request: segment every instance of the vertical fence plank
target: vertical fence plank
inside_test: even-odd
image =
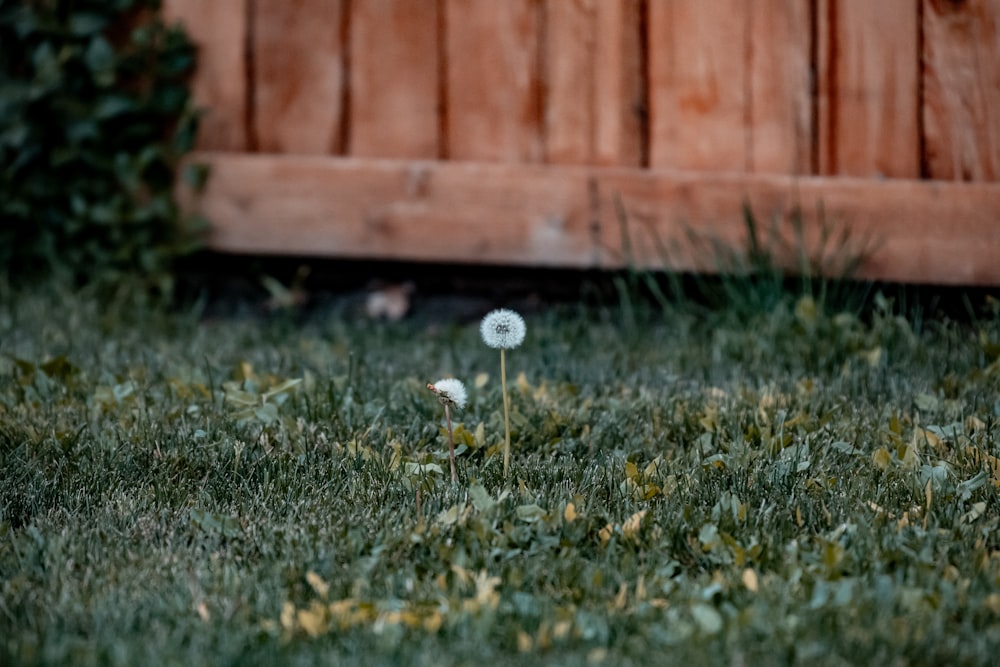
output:
[[[593,2],[567,2],[563,0],[547,0],[545,7],[545,85],[546,93],[544,126],[546,161],[555,164],[585,164],[590,162],[594,153],[594,113],[595,109],[594,60],[596,45],[595,7]]]
[[[350,36],[351,87],[349,153],[358,156],[435,159],[439,153],[437,3],[426,0],[357,0],[351,3]]]
[[[343,119],[344,47],[342,40],[343,0],[255,0],[256,13],[253,18],[254,128],[260,150],[268,152],[289,152],[309,154],[339,153],[343,151],[340,130]]]
[[[539,0],[445,0],[447,90],[445,107],[447,157],[454,159],[514,162],[536,162],[542,159],[539,65]]]
[[[599,0],[546,0],[544,59],[546,69],[545,132],[546,161],[552,163],[640,166],[640,111],[642,104],[638,0],[615,0],[611,2]]]
[[[198,48],[198,67],[191,86],[195,103],[206,110],[199,126],[198,147],[204,150],[246,150],[249,130],[246,126],[247,78],[244,60],[247,36],[247,13],[246,0],[165,0],[163,6],[164,18],[169,22],[180,21]]]
[[[652,167],[706,170],[744,171],[748,165],[747,139],[745,130],[747,109],[746,51],[748,46],[747,15],[754,9],[745,0],[652,0],[648,5],[650,113],[650,162]]]
[[[1000,48],[1000,0],[971,0],[961,3],[938,0],[923,0],[924,96],[925,164],[929,178],[951,180],[1000,181]]]
[[[749,103],[750,107],[749,148],[749,171],[771,173],[806,174],[812,172],[813,154],[811,72],[811,4],[800,0],[756,0],[750,14]]]
[[[595,86],[597,94],[595,104],[595,163],[602,165],[641,166],[643,154],[641,120],[646,111],[646,92],[643,88],[640,12],[638,0],[622,0],[618,2],[606,2],[596,0],[596,19],[598,28],[596,38]]]
[[[818,0],[818,47],[819,75],[818,106],[819,168],[821,173],[853,176],[914,178],[920,176],[918,90],[919,57],[918,48],[918,0],[880,0],[876,2],[860,2],[852,0]]]

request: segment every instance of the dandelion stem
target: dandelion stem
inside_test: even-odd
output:
[[[449,449],[450,461],[451,479],[453,484],[457,484],[457,477],[455,459],[455,451],[452,425],[450,417],[450,411],[449,406],[446,402],[445,407],[446,422],[449,438]]]
[[[509,473],[510,451],[511,442],[510,437],[509,400],[507,389],[505,366],[505,351],[502,347],[500,350],[501,360],[501,379],[504,409],[505,429],[504,460],[504,478],[507,479]]]

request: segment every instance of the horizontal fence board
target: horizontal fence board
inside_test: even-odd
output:
[[[942,0],[923,0],[924,121],[927,175],[934,179],[985,181],[1000,181],[1000,0],[970,0],[959,3]]]
[[[163,0],[164,19],[171,23],[180,21],[198,49],[198,68],[192,82],[192,94],[196,102],[204,111],[200,120],[198,146],[205,150],[226,150],[239,151],[248,149],[247,106],[247,70],[245,62],[248,22],[247,0]]]
[[[439,20],[438,11],[439,3],[427,0],[367,0],[350,3],[350,121],[348,154],[356,156],[429,159],[438,157],[440,148],[438,34]]]
[[[620,197],[637,241],[633,241],[634,261],[641,265],[662,265],[666,259],[675,268],[716,272],[725,256],[714,249],[718,244],[727,249],[744,247],[745,231],[742,209],[744,204],[754,213],[762,239],[782,239],[772,247],[777,260],[792,268],[800,265],[796,250],[815,256],[823,226],[836,237],[847,233],[843,248],[829,247],[817,265],[839,267],[853,255],[867,257],[856,276],[864,278],[914,283],[967,284],[1000,284],[1000,226],[1000,187],[992,184],[965,184],[903,180],[876,182],[866,179],[811,177],[797,179],[779,175],[697,174],[687,173],[672,175],[640,172],[601,179],[602,195],[610,191]],[[797,248],[791,222],[798,213],[804,224],[803,244]],[[601,224],[605,245],[613,245],[618,231]],[[779,222],[775,236],[768,231]]]
[[[545,157],[548,164],[639,166],[641,161],[640,110],[642,103],[638,0],[623,0],[619,2],[547,0],[544,31],[545,95]]]
[[[918,0],[879,0],[875,2],[860,2],[852,0],[818,0],[818,132],[819,170],[820,174],[897,178],[916,178],[920,176],[919,69]]]
[[[438,261],[581,266],[595,263],[594,247],[587,233],[588,216],[579,207],[587,205],[587,183],[581,171],[546,171],[541,167],[482,163],[416,162],[363,159],[316,159],[288,156],[234,156],[222,154],[208,157],[214,171],[200,209],[215,223],[210,245],[219,250],[242,252],[263,252]]]
[[[261,151],[312,154],[343,153],[341,133],[344,110],[345,47],[341,36],[345,0],[254,0],[253,30],[254,74],[254,129],[257,145]]]
[[[864,179],[707,173],[654,170],[547,166],[202,153],[191,159],[209,164],[213,172],[205,192],[197,197],[184,190],[180,194],[186,208],[206,215],[214,223],[209,245],[218,251],[571,267],[622,267],[630,261],[641,267],[718,271],[717,256],[688,241],[691,237],[741,248],[744,241],[743,206],[747,202],[763,225],[789,218],[798,207],[805,218],[805,248],[811,248],[823,220],[835,231],[847,230],[870,253],[859,277],[921,283],[1000,285],[1000,185],[909,181],[876,182]],[[632,246],[626,253],[617,202],[625,212]]]
[[[746,88],[747,16],[751,8],[744,0],[705,0],[698,2],[683,0],[656,0],[648,4],[649,55],[650,163],[652,167],[709,170],[744,170],[748,164],[746,131]]]
[[[445,0],[446,98],[447,157],[458,160],[479,160],[513,162],[540,162],[543,157],[539,68],[539,0],[505,0],[501,2],[474,0]]]
[[[800,0],[756,0],[748,17],[750,53],[746,63],[749,68],[749,123],[748,172],[763,173],[809,174],[813,168],[813,145],[811,71],[811,4]]]

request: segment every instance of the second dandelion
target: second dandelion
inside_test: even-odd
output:
[[[509,398],[506,384],[505,351],[519,346],[524,340],[526,333],[526,326],[523,318],[516,312],[508,309],[501,308],[492,311],[485,316],[480,325],[480,332],[484,343],[490,347],[499,349],[501,357],[501,381],[504,411],[505,432],[504,455],[504,477],[507,478],[509,473],[510,451],[511,442],[510,437]]]
[[[467,393],[464,385],[460,380],[448,378],[426,386],[437,395],[445,410],[446,422],[449,439],[449,454],[452,484],[457,483],[457,474],[456,470],[454,438],[450,412],[450,408],[454,407],[460,410],[465,407],[467,400]]]

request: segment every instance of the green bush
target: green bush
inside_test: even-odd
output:
[[[187,82],[195,62],[195,49],[181,29],[165,25],[159,15],[159,0],[0,0],[0,167],[0,269],[17,282],[47,274],[65,274],[79,282],[114,282],[127,274],[139,274],[154,287],[169,288],[171,261],[197,246],[196,221],[183,218],[171,196],[180,157],[192,148],[196,125]]]

